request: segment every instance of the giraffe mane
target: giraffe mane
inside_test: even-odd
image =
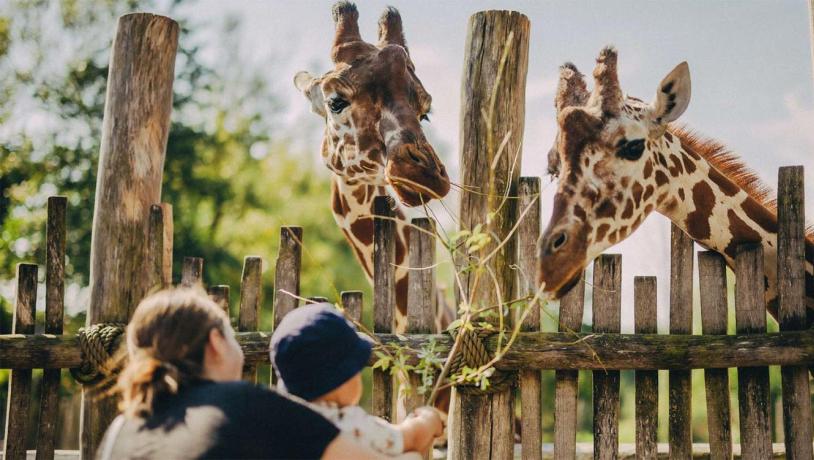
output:
[[[705,137],[685,126],[671,126],[669,130],[679,138],[684,147],[690,149],[702,157],[713,167],[733,182],[761,205],[770,211],[773,215],[777,216],[777,206],[776,193],[770,186],[766,185],[755,171],[744,163],[742,159],[719,142],[711,138]],[[814,225],[808,223],[805,230],[806,239],[814,242]]]

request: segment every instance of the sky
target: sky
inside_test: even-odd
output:
[[[650,101],[660,80],[679,62],[688,61],[692,79],[692,101],[680,121],[704,135],[715,138],[735,152],[771,186],[776,186],[778,166],[798,164],[806,166],[806,208],[809,216],[814,216],[814,109],[809,8],[806,0],[764,1],[573,1],[488,1],[358,0],[361,33],[369,41],[375,40],[377,18],[388,4],[400,9],[410,52],[418,75],[434,99],[429,136],[447,165],[453,180],[458,181],[459,105],[466,29],[469,16],[478,11],[490,9],[518,10],[530,18],[531,28],[522,175],[543,177],[543,228],[547,222],[555,186],[545,174],[546,156],[556,132],[553,99],[559,65],[570,60],[586,74],[590,75],[596,55],[603,46],[613,43],[619,51],[619,76],[624,92]],[[323,121],[308,111],[308,104],[293,87],[292,78],[297,71],[326,72],[330,67],[329,53],[333,32],[330,1],[251,1],[229,2],[201,0],[183,12],[194,21],[200,21],[203,41],[218,40],[216,27],[207,27],[231,15],[241,20],[239,48],[234,51],[266,71],[272,87],[281,95],[288,110],[284,122],[299,144],[317,157]],[[666,332],[668,321],[669,221],[654,213],[632,237],[607,251],[623,253],[623,331],[632,331],[632,283],[635,275],[656,275],[659,279],[659,329]],[[332,221],[326,202],[326,221]]]

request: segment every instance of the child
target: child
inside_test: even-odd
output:
[[[279,378],[279,389],[308,401],[311,407],[331,421],[343,432],[351,434],[361,443],[387,455],[396,456],[406,452],[424,452],[431,447],[434,438],[443,434],[444,421],[436,409],[429,407],[418,408],[400,424],[391,424],[383,419],[368,414],[358,405],[362,392],[361,372],[369,360],[371,352],[371,343],[356,332],[352,324],[348,321],[329,303],[306,305],[287,314],[273,333],[271,340],[271,360]]]

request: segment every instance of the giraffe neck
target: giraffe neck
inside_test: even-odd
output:
[[[766,291],[765,299],[771,313],[776,319],[777,277],[777,235],[778,221],[775,212],[756,199],[734,181],[722,173],[677,135],[667,132],[664,138],[663,151],[655,153],[654,160],[662,176],[655,176],[659,189],[656,210],[667,217],[703,247],[713,250],[723,255],[728,265],[733,268],[738,245],[746,243],[758,243],[763,247]],[[806,243],[806,292],[809,308],[814,307],[814,277],[812,267],[814,256],[814,244],[807,238]]]
[[[373,242],[374,228],[373,224],[374,200],[377,196],[383,196],[388,194],[385,187],[349,181],[334,173],[332,181],[332,210],[335,220],[351,246],[369,282],[373,282]],[[396,226],[395,233],[395,264],[395,287],[396,291],[395,332],[404,333],[406,328],[407,293],[408,271],[406,265],[407,246],[409,235],[409,222],[398,204],[394,214]]]

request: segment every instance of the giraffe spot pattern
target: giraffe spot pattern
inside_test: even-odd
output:
[[[729,224],[729,230],[732,236],[729,243],[724,250],[725,254],[734,260],[735,258],[738,245],[746,243],[758,243],[762,240],[760,234],[751,227],[744,221],[738,217],[736,212],[731,208],[727,213]]]
[[[692,190],[692,199],[695,205],[695,210],[688,214],[686,220],[687,230],[691,237],[697,240],[708,240],[710,236],[710,219],[715,202],[715,196],[711,187],[704,181],[696,183]]]
[[[625,208],[621,216],[622,219],[629,219],[633,214],[634,205],[632,200],[628,199],[626,203]]]
[[[741,189],[732,181],[726,177],[713,167],[710,167],[708,174],[711,181],[716,184],[721,191],[727,196],[731,197],[736,195]]]

